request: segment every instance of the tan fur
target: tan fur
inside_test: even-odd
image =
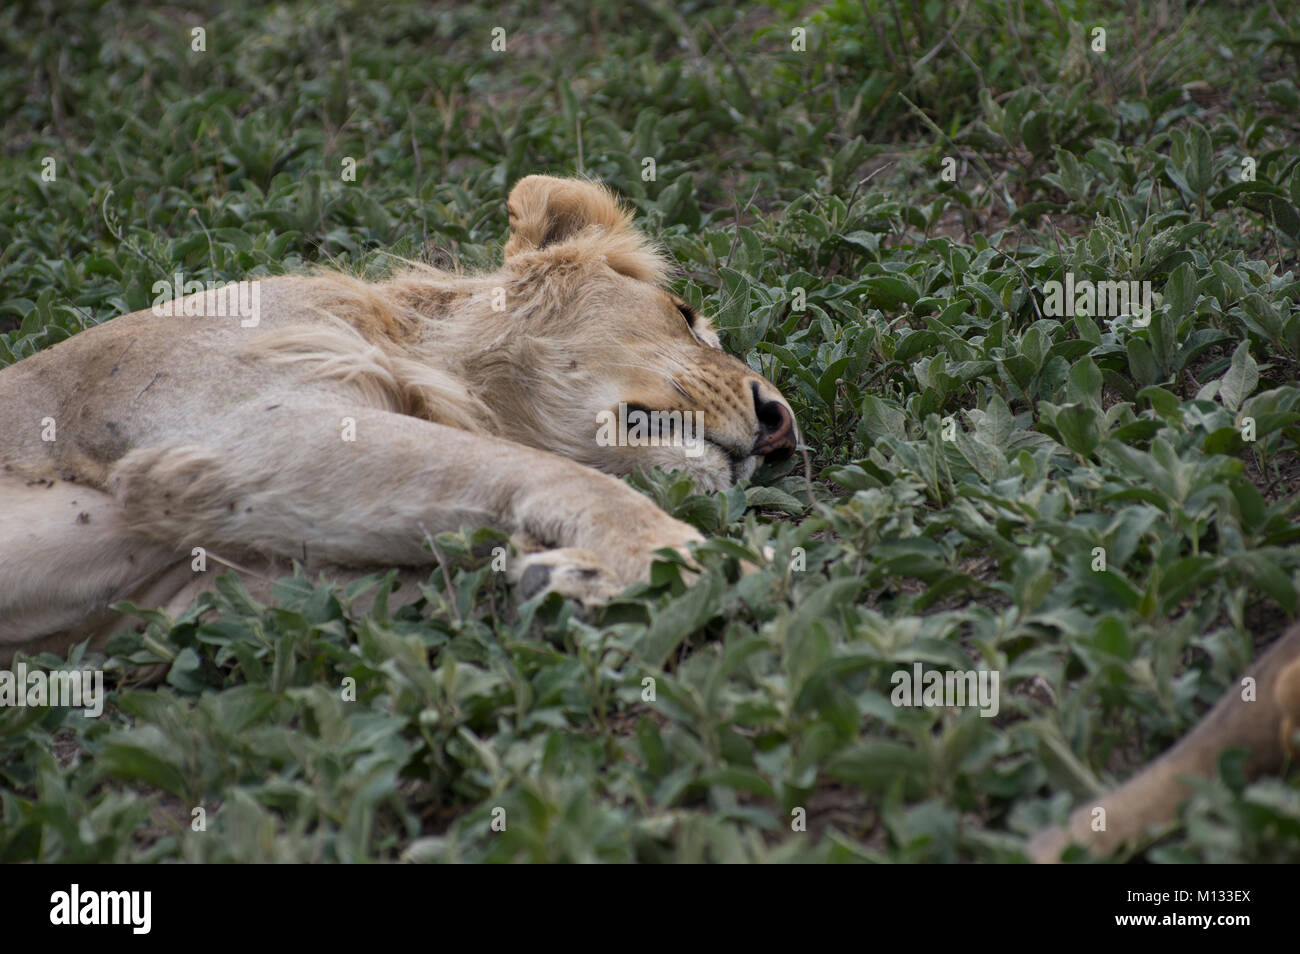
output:
[[[689,326],[680,302],[662,288],[671,264],[637,232],[613,195],[597,183],[530,175],[515,185],[507,202],[511,228],[501,269],[470,277],[412,264],[381,283],[332,272],[261,280],[257,320],[221,316],[213,291],[106,322],[0,372],[0,401],[11,423],[0,443],[0,663],[20,649],[57,648],[112,627],[108,604],[124,599],[177,612],[203,587],[189,566],[196,550],[244,566],[257,580],[293,559],[345,573],[392,565],[423,567],[433,561],[427,538],[464,525],[492,525],[544,549],[520,557],[510,571],[531,592],[553,589],[596,603],[645,573],[656,548],[683,548],[700,536],[610,475],[656,466],[686,470],[704,488],[721,488],[751,474],[764,455],[792,450],[796,437],[788,405],[771,384],[722,351],[706,317]],[[623,402],[659,410],[702,411],[708,443],[697,457],[678,447],[604,447],[597,442],[597,415]]]
[[[1254,680],[1254,694],[1244,698],[1241,683],[1229,689],[1197,726],[1171,749],[1117,789],[1078,807],[1064,826],[1045,829],[1032,839],[1027,849],[1032,860],[1048,863],[1058,861],[1069,844],[1080,844],[1097,857],[1107,857],[1127,848],[1137,848],[1165,830],[1193,791],[1182,780],[1211,777],[1218,771],[1218,758],[1228,749],[1241,748],[1249,754],[1244,769],[1250,777],[1276,771],[1297,754],[1293,740],[1300,721],[1300,626],[1295,627],[1270,647],[1244,676]]]

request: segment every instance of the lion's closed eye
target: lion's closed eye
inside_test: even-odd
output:
[[[716,350],[720,350],[720,342],[707,320],[701,318],[698,311],[688,303],[680,299],[674,298],[673,304],[686,323],[688,329],[692,335],[698,342]]]

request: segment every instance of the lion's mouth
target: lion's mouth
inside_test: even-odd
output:
[[[645,404],[629,401],[621,403],[620,409],[624,411],[629,422],[639,418],[647,435],[669,444],[690,439],[699,440],[718,449],[731,461],[738,464],[759,453],[753,443],[742,446],[720,435],[703,433],[702,423],[695,423],[687,416],[702,414],[697,410],[667,409],[656,410]]]
[[[726,457],[729,481],[731,486],[752,475],[757,468],[756,456],[750,449],[742,450],[713,438],[706,437],[705,442],[722,452]]]
[[[705,442],[715,447],[721,451],[732,461],[733,465],[741,463],[749,457],[753,455],[751,449],[739,449],[733,445],[727,444],[715,438],[705,436]]]
[[[696,443],[713,448],[721,454],[726,463],[725,473],[731,486],[752,475],[764,454],[756,441],[742,443],[732,436],[718,433],[705,433],[702,424],[690,416],[701,412],[685,410],[656,410],[647,404],[636,401],[623,401],[613,413],[624,419],[630,429],[634,422],[642,429],[638,439],[649,439],[653,446],[685,446]],[[715,479],[722,480],[722,473],[717,473]],[[695,457],[698,449],[688,456]]]

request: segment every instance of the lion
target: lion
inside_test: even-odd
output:
[[[509,232],[500,269],[472,276],[412,264],[376,283],[336,272],[284,276],[202,291],[97,325],[0,371],[0,401],[7,418],[0,451],[0,665],[20,651],[60,650],[86,638],[99,646],[123,621],[108,607],[121,600],[176,616],[211,582],[195,553],[259,580],[297,560],[309,570],[362,575],[367,568],[426,568],[436,561],[432,536],[468,525],[501,529],[519,546],[509,572],[524,599],[551,591],[594,605],[646,575],[656,552],[666,547],[684,555],[701,535],[617,477],[656,467],[687,472],[703,490],[724,489],[752,476],[761,462],[790,456],[800,441],[792,408],[774,384],[723,350],[709,318],[667,290],[671,261],[640,232],[613,192],[597,182],[535,175],[520,179],[507,196]]]

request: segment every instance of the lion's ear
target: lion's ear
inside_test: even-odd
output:
[[[531,174],[517,182],[509,194],[507,205],[511,233],[505,248],[506,258],[518,253],[538,250],[564,241],[591,226],[616,234],[630,230],[631,214],[623,209],[611,191],[599,184],[579,179],[567,179]]]
[[[557,247],[569,261],[576,257],[600,260],[616,271],[642,281],[663,285],[670,271],[670,263],[631,224],[633,214],[622,206],[613,192],[601,184],[581,179],[566,179],[532,174],[516,182],[506,202],[511,231],[504,250],[507,261],[513,256]]]

